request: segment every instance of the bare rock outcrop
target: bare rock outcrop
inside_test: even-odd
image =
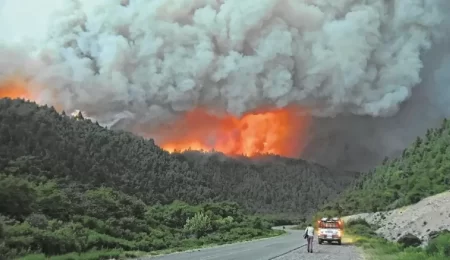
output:
[[[427,242],[439,233],[450,230],[450,190],[424,199],[415,204],[389,211],[372,213],[364,213],[345,217],[344,220],[347,221],[359,218],[365,219],[369,223],[378,227],[376,233],[388,240],[396,242],[403,237],[407,236],[407,234],[412,235],[420,239],[422,247],[429,243]]]

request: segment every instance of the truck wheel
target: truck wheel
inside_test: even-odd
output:
[[[341,239],[338,240],[338,245],[341,245]]]
[[[319,244],[322,244],[324,242],[322,241],[324,240],[320,239],[318,240]]]

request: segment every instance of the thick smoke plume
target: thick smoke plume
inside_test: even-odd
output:
[[[60,105],[66,111],[81,109],[107,126],[117,124],[132,131],[138,126],[156,126],[197,107],[206,107],[218,113],[230,113],[238,116],[261,107],[282,107],[294,104],[301,106],[316,118],[305,157],[330,165],[351,168],[366,167],[383,157],[402,149],[427,127],[434,126],[447,112],[448,93],[443,72],[434,77],[437,58],[443,58],[442,52],[434,49],[428,53],[436,59],[423,58],[422,54],[432,48],[438,42],[445,46],[446,27],[449,11],[447,0],[180,0],[56,0],[36,1],[24,12],[27,0],[5,0],[0,17],[3,46],[0,50],[0,80],[18,76],[28,79],[40,102]],[[36,25],[37,16],[49,18],[46,25]],[[18,45],[21,30],[26,41]],[[51,17],[49,8],[59,11]],[[429,66],[424,68],[424,59]],[[448,64],[443,70],[448,71]]]

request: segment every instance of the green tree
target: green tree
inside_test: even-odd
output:
[[[212,229],[210,217],[202,212],[197,212],[192,218],[188,218],[184,227],[184,229],[192,234],[195,234],[196,238],[199,238],[203,236]]]
[[[20,219],[23,219],[27,216],[33,212],[33,208],[36,201],[36,197],[37,193],[34,187],[26,180],[21,179],[13,176],[5,175],[0,175],[0,213],[13,217]]]
[[[47,228],[48,224],[48,220],[46,216],[42,214],[32,213],[31,215],[26,218],[26,222],[27,222],[33,227],[40,228],[38,229],[43,229]]]
[[[0,245],[5,235],[5,226],[2,219],[0,217]]]

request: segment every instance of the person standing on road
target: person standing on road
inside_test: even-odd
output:
[[[313,247],[314,229],[313,227],[310,223],[305,230],[305,237],[307,240],[307,249],[309,253],[313,253]]]

